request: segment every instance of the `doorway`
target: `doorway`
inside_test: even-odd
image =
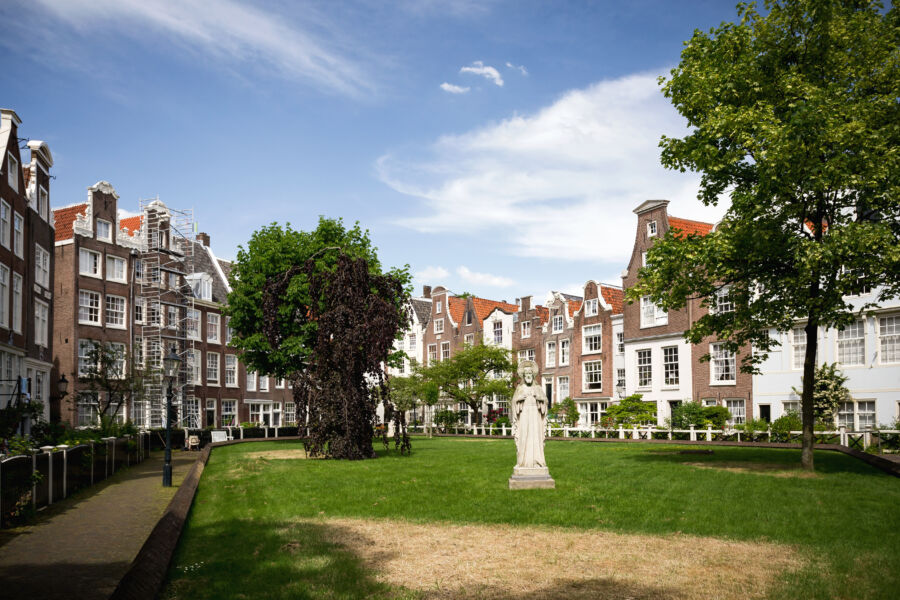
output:
[[[760,413],[760,419],[764,420],[765,422],[770,423],[771,421],[771,405],[759,405]]]

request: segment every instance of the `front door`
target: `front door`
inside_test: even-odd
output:
[[[545,391],[548,401],[548,408],[552,406],[553,400],[553,389],[552,378],[544,378]]]
[[[768,423],[771,422],[771,405],[760,405],[760,418]]]

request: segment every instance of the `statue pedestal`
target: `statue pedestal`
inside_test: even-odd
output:
[[[541,467],[529,468],[516,466],[509,480],[509,489],[513,490],[520,489],[555,489],[555,481],[551,478],[547,467]]]

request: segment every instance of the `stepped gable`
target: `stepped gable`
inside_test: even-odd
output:
[[[699,235],[707,235],[713,230],[714,226],[713,224],[704,222],[680,218],[669,216],[668,219],[670,229],[677,229],[682,231],[684,235],[690,235],[694,234]]]
[[[74,229],[73,224],[77,217],[85,215],[88,207],[87,203],[74,205],[53,210],[55,225],[55,241],[62,241],[72,239],[74,235]]]
[[[605,302],[611,306],[612,314],[622,314],[624,305],[624,291],[620,288],[600,284],[600,292]]]

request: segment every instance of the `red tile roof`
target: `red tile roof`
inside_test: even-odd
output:
[[[485,299],[477,297],[473,297],[473,303],[476,313],[477,318],[482,321],[494,310],[498,308],[507,313],[513,313],[517,312],[519,307],[515,304],[512,304]]]
[[[599,287],[601,295],[606,303],[611,306],[612,314],[622,314],[624,302],[624,291],[619,288],[609,287],[601,284]]]
[[[572,317],[580,308],[582,304],[582,301],[569,300],[567,303],[568,307],[568,316]]]
[[[137,216],[124,218],[119,220],[120,230],[125,232],[132,238],[141,228],[143,220],[143,216],[139,215]]]
[[[681,230],[684,235],[698,234],[699,235],[707,235],[713,230],[714,224],[668,216],[669,228]]]
[[[447,296],[448,310],[453,321],[457,324],[461,324],[465,313],[466,299],[453,296]]]
[[[60,241],[72,239],[74,234],[73,227],[74,221],[78,215],[85,215],[87,208],[87,203],[77,205],[53,210],[55,222],[55,240]]]
[[[535,310],[540,319],[541,326],[549,321],[549,308],[539,305],[535,305]]]

